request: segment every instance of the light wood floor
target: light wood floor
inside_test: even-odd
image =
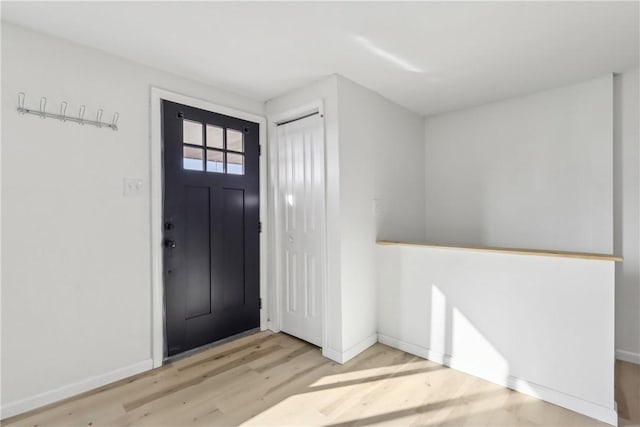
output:
[[[41,426],[105,426],[138,425],[162,426],[215,425],[323,425],[328,426],[385,424],[389,425],[512,426],[604,426],[604,424],[583,416],[380,344],[375,345],[345,365],[339,365],[322,357],[318,348],[286,335],[263,332],[179,360],[155,370],[45,408],[2,421],[2,425]],[[617,372],[620,410],[627,416],[638,417],[640,374],[636,365],[621,364]]]
[[[640,426],[640,365],[620,361],[616,361],[616,376],[615,380],[616,386],[616,400],[618,407],[618,414],[620,418],[620,426]]]

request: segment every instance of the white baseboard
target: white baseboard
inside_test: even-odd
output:
[[[375,344],[378,340],[378,335],[374,333],[365,339],[343,352],[341,352],[328,348],[323,348],[322,351],[323,356],[328,358],[338,363],[343,364],[347,362],[351,359],[359,354],[371,346]]]
[[[628,351],[622,350],[616,350],[616,359],[627,362],[636,364],[640,364],[640,353],[636,353]]]
[[[322,350],[322,355],[327,358],[336,362],[342,364],[342,353],[333,349],[325,347],[323,347]]]
[[[608,408],[562,392],[509,375],[504,375],[504,372],[493,372],[470,361],[464,361],[458,360],[454,357],[437,352],[424,347],[378,333],[378,342],[390,346],[432,361],[475,376],[499,385],[504,386],[519,392],[554,404],[604,422],[614,426],[618,426],[618,416],[615,408]]]
[[[3,420],[4,419],[62,400],[97,388],[111,383],[152,369],[153,362],[151,358],[101,375],[96,376],[71,384],[38,394],[34,396],[8,403],[2,406],[0,416]]]
[[[340,363],[345,363],[367,349],[368,348],[377,343],[377,332],[368,337],[358,343],[347,350],[343,352],[342,357],[343,361]]]

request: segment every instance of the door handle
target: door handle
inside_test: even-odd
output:
[[[176,242],[172,240],[168,239],[165,239],[163,243],[164,247],[169,249],[173,249],[176,248]]]

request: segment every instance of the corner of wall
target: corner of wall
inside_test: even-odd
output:
[[[613,76],[613,145],[614,177],[614,253],[623,257],[625,261],[616,265],[616,357],[621,360],[640,364],[640,135],[640,70],[636,68]]]

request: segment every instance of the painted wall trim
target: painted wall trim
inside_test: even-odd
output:
[[[18,401],[12,402],[2,406],[1,413],[2,419],[4,419],[74,396],[132,376],[152,369],[152,360],[149,359],[100,375],[92,377],[64,386],[35,395]]]
[[[152,317],[151,326],[152,344],[151,352],[154,368],[161,366],[163,361],[164,345],[164,335],[162,255],[162,211],[163,207],[162,182],[162,133],[161,100],[167,100],[254,122],[260,125],[259,143],[262,147],[263,154],[260,158],[260,220],[263,224],[267,224],[267,138],[266,121],[265,117],[216,104],[209,101],[189,96],[152,86],[150,90],[150,189],[151,193],[150,204],[150,214],[152,298]],[[268,237],[268,227],[264,227],[260,236],[260,294],[263,303],[263,307],[260,313],[260,330],[266,330],[267,324],[269,301],[268,264],[267,259]]]
[[[557,405],[607,423],[614,426],[618,426],[618,416],[615,409],[607,408],[589,401],[548,388],[511,375],[505,377],[503,372],[492,372],[480,365],[476,365],[471,361],[463,361],[449,355],[443,354],[415,344],[382,334],[378,334],[378,341],[383,344],[432,361],[475,376],[499,385],[512,389],[516,391]]]
[[[333,349],[323,348],[322,353],[323,356],[341,364],[343,364],[347,362],[370,347],[378,342],[379,335],[375,333],[361,341],[344,352],[340,352]]]
[[[272,174],[277,172],[272,163],[276,160],[276,154],[272,153],[270,148],[267,152],[268,157],[267,162],[269,170],[268,187],[268,224],[269,234],[274,237],[269,243],[269,262],[273,267],[270,271],[269,281],[274,285],[270,287],[271,302],[267,327],[274,332],[281,332],[282,322],[280,297],[281,291],[279,275],[278,255],[279,251],[278,238],[280,231],[277,226],[278,208],[275,198],[277,193],[273,187],[276,181]],[[326,165],[326,124],[324,118],[324,102],[321,98],[310,103],[294,108],[282,111],[268,116],[268,132],[269,138],[274,144],[271,148],[275,151],[277,140],[277,124],[285,122],[295,120],[310,114],[319,113],[322,118],[323,149]],[[325,190],[324,235],[321,242],[324,261],[322,266],[323,272],[323,280],[321,284],[322,342],[323,355],[337,362],[335,350],[327,349],[327,329],[328,309],[327,304],[328,284],[327,221],[326,209],[327,205]],[[327,170],[325,165],[325,187]],[[325,348],[327,353],[334,356],[325,355]]]
[[[343,363],[347,362],[370,347],[378,342],[378,337],[376,332],[368,337],[351,347],[342,353]]]
[[[331,348],[326,347],[322,347],[322,356],[329,359],[341,364],[343,363],[342,353],[338,351]]]
[[[311,114],[318,113],[322,116],[324,116],[324,105],[322,100],[318,100],[308,104],[295,108],[273,115],[273,117],[269,117],[269,121],[276,125],[289,121],[298,119],[306,116]]]
[[[636,353],[624,350],[616,350],[616,359],[623,361],[640,365],[640,353]]]

